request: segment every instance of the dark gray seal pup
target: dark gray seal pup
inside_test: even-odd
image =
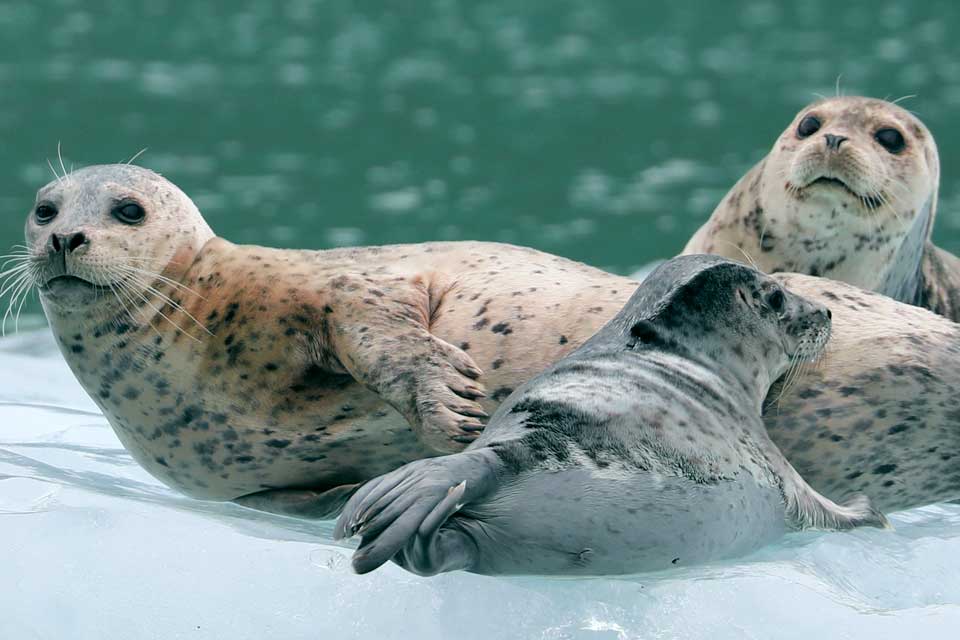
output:
[[[362,535],[353,563],[356,572],[365,573],[392,559],[409,571],[425,576],[456,569],[485,574],[542,574],[595,575],[634,573],[740,555],[771,541],[790,528],[846,529],[862,525],[885,526],[886,520],[861,496],[841,507],[811,489],[768,438],[760,409],[771,385],[799,361],[818,357],[830,336],[830,310],[786,291],[773,279],[745,265],[710,255],[674,258],[654,271],[613,319],[584,345],[526,384],[502,404],[479,439],[462,453],[414,462],[365,484],[348,502],[335,528],[335,536]]]
[[[741,260],[745,254],[764,272],[793,272],[829,278],[881,293],[904,303],[921,306],[956,321],[960,320],[960,260],[931,243],[936,210],[940,171],[938,152],[933,135],[917,117],[897,105],[881,100],[853,96],[824,99],[802,109],[779,137],[768,155],[739,180],[685,247],[684,254],[710,253]]]

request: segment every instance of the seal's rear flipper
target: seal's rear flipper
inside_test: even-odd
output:
[[[360,483],[340,486],[325,490],[297,489],[282,489],[262,491],[237,498],[233,502],[245,507],[274,514],[298,518],[322,520],[335,518],[346,502],[360,486]]]
[[[364,485],[349,501],[337,522],[334,532],[334,539],[361,535],[361,544],[353,558],[353,567],[357,573],[368,573],[391,559],[410,571],[422,575],[432,575],[445,571],[470,568],[476,548],[460,528],[443,526],[462,507],[485,496],[496,486],[496,456],[487,448],[457,454],[415,461]]]
[[[887,518],[880,512],[872,507],[868,498],[862,495],[857,495],[844,504],[838,504],[821,495],[806,483],[791,466],[793,478],[785,476],[783,488],[787,504],[787,518],[790,525],[798,529],[845,530],[863,526],[882,528],[891,528]]]

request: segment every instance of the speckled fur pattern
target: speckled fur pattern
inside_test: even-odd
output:
[[[615,318],[577,350],[516,391],[497,411],[481,437],[464,452],[412,463],[365,485],[347,502],[334,534],[363,536],[352,566],[363,574],[391,559],[421,576],[457,569],[489,574],[550,574],[595,575],[653,570],[737,555],[768,542],[787,528],[846,529],[862,525],[885,526],[886,521],[862,496],[841,507],[812,490],[768,438],[760,407],[772,382],[787,372],[793,359],[817,357],[830,335],[829,309],[789,293],[769,277],[739,263],[712,256],[686,256],[669,261],[654,271]]]
[[[797,469],[818,491],[835,498],[859,492],[869,495],[874,506],[886,512],[960,498],[960,348],[960,325],[924,309],[900,303],[846,284],[798,274],[782,274],[774,277],[793,292],[830,307],[833,313],[833,335],[824,356],[785,397],[776,402],[779,390],[775,387],[765,409],[765,422],[771,437]]]
[[[960,319],[960,261],[930,243],[936,211],[940,169],[936,142],[927,127],[911,113],[889,102],[861,97],[839,97],[819,101],[801,110],[777,140],[769,154],[740,179],[688,243],[684,254],[711,253],[739,260],[748,259],[765,273],[794,272],[830,278],[888,295],[900,301],[925,307],[954,320]],[[900,152],[890,153],[873,137],[878,130],[891,127],[901,132],[906,144]],[[797,125],[807,117],[816,117],[822,125],[815,133],[802,138]],[[840,137],[844,141],[834,147],[830,142]]]
[[[603,325],[635,288],[636,283],[574,262],[528,249],[493,243],[439,243],[314,251],[295,251],[236,245],[214,236],[188,197],[161,176],[135,166],[104,166],[82,169],[41,189],[37,201],[58,207],[59,215],[46,226],[27,219],[27,240],[41,262],[107,286],[116,265],[127,261],[162,274],[153,284],[170,302],[137,287],[120,301],[107,290],[54,292],[41,287],[41,301],[67,362],[138,462],[168,485],[199,499],[238,500],[247,506],[300,516],[323,517],[335,513],[356,484],[414,459],[461,448],[478,435],[483,420],[513,389],[568,352]],[[139,201],[147,212],[144,224],[127,227],[110,216],[111,206],[129,200]],[[49,258],[51,233],[64,238],[82,231],[89,242],[65,257]]]

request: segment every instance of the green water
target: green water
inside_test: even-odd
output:
[[[22,242],[21,227],[36,189],[52,178],[46,159],[57,165],[58,140],[66,167],[125,160],[147,146],[138,163],[164,173],[194,198],[218,234],[234,241],[294,248],[474,238],[526,244],[621,272],[675,253],[736,179],[765,152],[794,113],[818,93],[833,95],[838,75],[843,92],[895,97],[918,94],[903,104],[923,117],[938,139],[943,167],[941,210],[935,239],[949,250],[960,251],[960,134],[953,126],[960,101],[959,5],[953,2],[808,1],[788,7],[776,2],[567,2],[563,0],[374,2],[41,1],[0,1],[0,246]]]

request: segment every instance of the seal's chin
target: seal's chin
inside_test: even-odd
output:
[[[882,205],[882,201],[877,195],[863,195],[852,189],[843,181],[835,177],[827,176],[822,176],[813,180],[806,185],[803,189],[810,189],[811,187],[829,189],[838,189],[843,191],[857,200],[866,208],[873,211]]]
[[[95,300],[105,291],[109,291],[108,287],[98,285],[79,277],[71,275],[59,275],[45,282],[40,288],[41,294],[47,299],[61,306],[78,306],[90,303]]]

